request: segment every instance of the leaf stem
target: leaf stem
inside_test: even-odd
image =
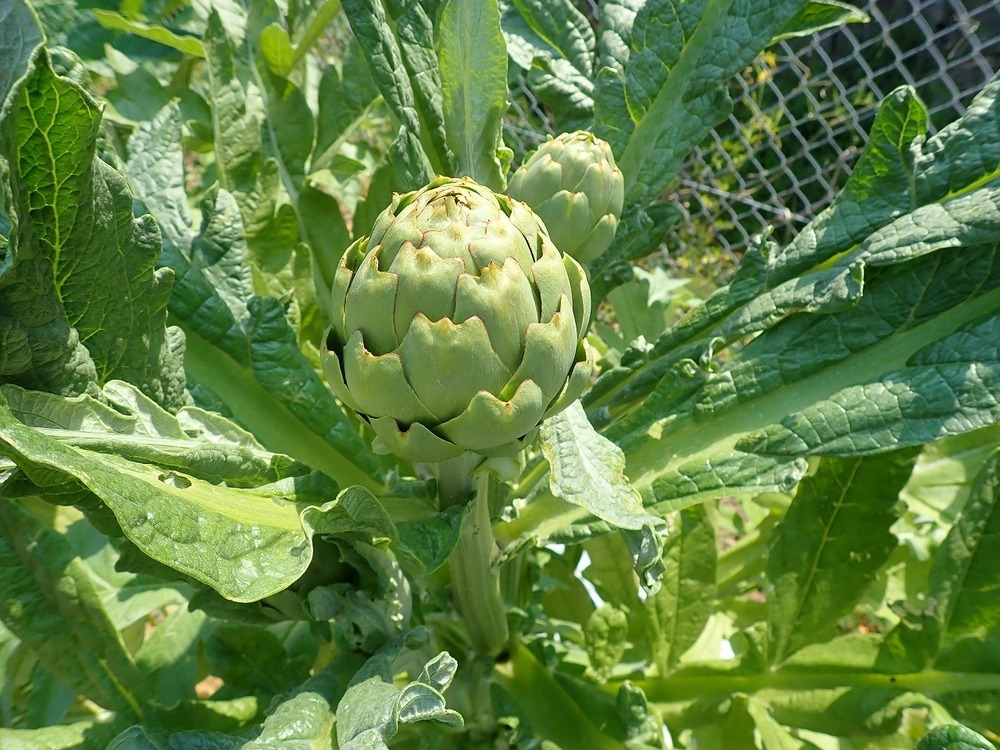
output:
[[[379,480],[307,425],[273,394],[267,391],[247,368],[240,364],[193,329],[181,322],[186,338],[187,353],[184,365],[191,380],[204,385],[217,395],[240,423],[252,432],[266,448],[284,453],[295,459],[327,473],[343,486],[359,484],[377,495],[385,491],[385,487]]]
[[[455,603],[466,625],[471,644],[477,653],[494,658],[505,649],[509,637],[505,605],[500,592],[500,580],[496,568],[497,547],[490,521],[489,498],[490,477],[486,472],[474,478],[473,471],[483,459],[475,454],[465,454],[439,464],[438,481],[441,510],[454,505],[471,501],[463,522],[459,539],[450,561],[451,578]]]
[[[1000,675],[992,673],[957,673],[930,669],[919,672],[895,674],[858,671],[779,669],[757,674],[738,674],[730,672],[716,674],[688,675],[676,673],[667,677],[633,681],[635,685],[643,690],[651,702],[661,704],[678,702],[682,703],[739,692],[752,693],[764,690],[801,692],[844,688],[909,691],[933,695],[967,691],[1000,691]],[[620,683],[610,680],[604,688],[610,692],[616,691]]]

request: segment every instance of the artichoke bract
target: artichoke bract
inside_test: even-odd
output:
[[[514,174],[507,189],[511,196],[526,203],[542,218],[556,247],[583,263],[590,263],[609,247],[616,232],[624,201],[624,178],[616,164],[610,145],[587,131],[560,134],[537,148]]]
[[[531,440],[540,421],[574,401],[588,384],[594,362],[583,340],[591,315],[591,296],[585,272],[577,262],[557,251],[540,220],[526,205],[466,179],[439,177],[420,190],[397,195],[377,219],[369,237],[361,237],[346,250],[335,275],[332,293],[333,320],[323,348],[323,367],[335,395],[370,423],[379,440],[374,447],[414,461],[435,462],[472,452],[490,456],[515,454]]]

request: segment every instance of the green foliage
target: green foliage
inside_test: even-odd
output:
[[[1000,730],[1000,611],[997,605],[1000,384],[1000,77],[992,80],[956,122],[929,136],[925,107],[909,88],[893,92],[872,122],[870,143],[836,201],[793,238],[762,236],[725,287],[700,291],[644,262],[681,214],[664,200],[686,155],[731,109],[726,83],[773,41],[859,18],[843,3],[643,0],[606,1],[592,20],[567,1],[135,0],[83,4],[0,0],[0,653],[0,747],[88,750],[475,748],[989,748]],[[589,129],[610,143],[627,192],[615,240],[589,267],[600,374],[588,392],[518,443],[518,455],[424,463],[374,452],[372,427],[333,395],[319,368],[338,302],[330,298],[342,257],[394,200],[444,174],[504,190],[511,154],[503,140],[508,77],[519,69],[560,127]],[[454,401],[483,362],[407,354],[407,377]]]

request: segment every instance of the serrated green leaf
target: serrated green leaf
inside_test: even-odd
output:
[[[855,307],[827,315],[791,317],[751,342],[718,373],[710,373],[689,418],[680,417],[639,431],[642,420],[630,426],[631,437],[623,442],[629,453],[629,471],[644,496],[664,502],[677,483],[665,481],[683,466],[697,467],[721,454],[736,457],[733,450],[795,460],[810,453],[846,455],[871,453],[917,444],[994,422],[995,399],[990,395],[993,348],[975,345],[995,325],[988,316],[1000,306],[1000,270],[995,263],[995,247],[965,248],[961,255],[930,256],[882,271],[868,280],[864,297]],[[652,415],[658,407],[655,396],[642,404],[643,414]],[[733,434],[756,422],[761,428],[747,430],[752,439]],[[827,426],[820,419],[833,419]]]
[[[188,248],[193,240],[192,219],[184,184],[183,155],[180,140],[182,121],[181,108],[175,103],[170,103],[161,110],[147,123],[140,123],[128,140],[129,160],[127,164],[127,177],[136,195],[156,218],[167,241],[179,247]]]
[[[401,15],[390,21],[382,0],[348,0],[344,4],[345,11],[366,58],[373,78],[398,124],[397,138],[392,149],[406,189],[416,189],[426,184],[434,174],[453,174],[452,157],[446,145],[440,97],[440,79],[433,47],[433,34],[429,17],[419,3],[410,3]]]
[[[635,16],[646,0],[608,0],[601,6],[601,32],[598,38],[598,58],[600,62],[597,68],[608,67],[622,76],[630,53],[630,43]]]
[[[512,60],[528,73],[533,94],[552,109],[557,122],[564,131],[584,126],[592,119],[595,60],[595,35],[588,18],[569,0],[515,0],[504,14],[502,22]]]
[[[306,540],[295,508],[245,490],[227,489],[157,468],[65,445],[19,424],[4,405],[0,413],[0,427],[5,455],[14,454],[15,461],[35,482],[42,478],[33,474],[34,466],[64,471],[107,502],[127,535],[147,554],[213,586],[234,599],[250,601],[280,590],[302,573],[305,561],[291,553]]]
[[[129,460],[177,470],[211,481],[227,483],[231,486],[253,486],[307,473],[307,468],[290,460],[287,456],[267,452],[247,433],[220,416],[188,406],[173,415],[161,409],[134,387],[120,381],[110,381],[100,393],[102,401],[86,396],[68,399],[41,392],[26,391],[15,386],[0,386],[0,391],[13,415],[25,425],[69,445],[118,456]]]
[[[388,656],[381,654],[373,657],[348,689],[337,708],[336,737],[340,750],[382,750],[388,747],[386,743],[396,735],[400,723],[430,720],[457,728],[463,725],[462,716],[447,708],[442,693],[451,683],[457,664],[451,656],[443,652],[430,661],[417,679],[400,689],[392,685]]]
[[[214,8],[208,19],[204,40],[208,65],[216,172],[220,186],[236,198],[254,272],[261,278],[254,291],[283,294],[287,289],[286,270],[298,239],[297,214],[286,193],[302,180],[305,160],[312,148],[313,132],[312,114],[299,89],[285,79],[278,79],[262,89],[248,62],[239,54],[227,27],[223,26],[220,14]],[[274,122],[265,115],[282,118]],[[291,183],[285,185],[283,173]]]
[[[996,178],[1000,152],[994,133],[1000,83],[997,78],[974,101],[965,115],[925,142],[926,112],[911,89],[898,89],[884,102],[873,124],[870,141],[839,198],[781,251],[766,241],[751,248],[730,288],[723,288],[663,336],[641,359],[601,377],[587,406],[606,405],[613,413],[639,402],[644,413],[631,416],[628,431],[637,437],[648,430],[657,413],[679,413],[675,372],[685,358],[698,359],[713,355],[714,338],[734,329],[728,319],[743,315],[739,310],[760,295],[762,302],[784,283],[789,291],[835,269],[874,258],[891,263],[908,260],[929,247],[908,217],[910,213],[928,206],[927,217],[937,214],[951,222],[953,201],[975,194],[975,201],[996,202],[990,182]],[[766,389],[776,388],[806,374],[793,375],[785,364],[809,362],[815,373],[823,360],[832,363],[844,359],[844,337],[831,327],[824,344],[813,348],[804,338],[793,344],[786,340],[765,371],[781,372]],[[763,383],[761,372],[724,386],[729,376],[711,378],[710,389],[740,385],[743,400],[750,400]],[[858,305],[868,314],[884,318],[891,309],[879,283],[874,293],[867,292]],[[846,314],[834,325],[860,342],[859,331],[849,327],[854,315]],[[714,391],[706,400],[716,410],[727,401]],[[933,265],[922,265],[917,275],[925,277],[917,284],[926,284]],[[980,220],[970,214],[967,233],[975,235]],[[900,253],[889,252],[893,236],[906,245]],[[832,323],[819,317],[809,335],[815,340],[819,327]],[[967,274],[949,261],[942,262],[953,275]],[[980,276],[992,275],[988,261],[974,271]],[[785,313],[795,316],[794,292]],[[657,386],[662,395],[651,399],[648,394]],[[877,275],[872,268],[865,273],[871,282]],[[984,294],[993,285],[988,282],[977,291]],[[953,239],[944,235],[941,246],[949,246]],[[746,332],[757,326],[741,326],[734,330]],[[775,321],[756,315],[766,326]],[[757,347],[774,336],[761,336]],[[986,216],[997,212],[985,204]],[[949,285],[938,287],[948,296]],[[748,365],[736,365],[748,374]],[[952,295],[950,306],[960,300]]]
[[[611,143],[626,184],[627,203],[644,204],[657,197],[674,178],[688,152],[701,140],[707,130],[725,117],[732,105],[722,83],[744,67],[805,4],[807,0],[777,0],[763,14],[754,0],[735,0],[719,3],[704,1],[680,3],[673,0],[650,0],[639,9],[632,28],[631,50],[622,78],[610,68],[597,73],[595,108],[597,134]],[[670,23],[658,23],[656,19],[670,19]],[[627,99],[627,109],[620,106]]]
[[[665,524],[662,519],[645,511],[639,495],[630,485],[624,471],[624,455],[619,448],[594,430],[578,401],[568,408],[545,421],[541,428],[542,451],[550,466],[550,489],[553,495],[583,509],[620,530],[630,550],[636,571],[644,588],[655,591],[662,568],[660,561]]]
[[[914,91],[906,87],[893,91],[881,107],[872,128],[870,141],[843,190],[834,203],[805,228],[790,245],[775,256],[769,264],[768,275],[772,280],[786,280],[845,251],[852,250],[878,231],[901,219],[919,207],[948,201],[985,187],[1000,174],[1000,146],[995,137],[995,122],[1000,106],[1000,77],[994,77],[974,99],[964,115],[931,137],[927,137],[927,113]]]
[[[131,20],[116,12],[96,8],[93,12],[95,18],[104,28],[123,31],[133,34],[176,50],[186,55],[198,58],[205,58],[205,50],[200,39],[192,36],[179,35],[163,26],[147,24],[139,21]]]
[[[917,445],[993,424],[1000,419],[1000,409],[992,389],[1000,364],[1000,352],[989,344],[1000,329],[1000,320],[992,316],[969,324],[918,351],[907,361],[912,367],[889,371],[874,382],[845,388],[768,428],[751,434],[736,444],[738,449],[756,453],[780,455],[864,455],[883,451],[888,448]],[[991,306],[1000,304],[1000,296],[994,293],[978,300]]]
[[[688,461],[674,468],[660,471],[651,488],[655,503],[649,506],[651,511],[664,514],[717,498],[724,495],[742,499],[750,499],[767,492],[790,493],[807,470],[808,464],[803,458],[793,459],[768,456],[757,456],[737,450],[733,450],[721,458],[696,459]]]
[[[715,605],[716,587],[716,541],[714,529],[703,507],[698,504],[677,513],[677,527],[667,538],[663,557],[665,569],[660,590],[646,600],[653,659],[659,675],[667,675],[685,652],[695,643],[702,632]]]
[[[495,3],[482,0],[448,0],[443,9],[438,27],[438,56],[441,78],[446,138],[455,158],[456,174],[467,175],[479,183],[499,191],[505,187],[503,167],[497,155],[502,146],[503,116],[507,109],[507,52],[500,29],[499,9]],[[475,65],[468,64],[474,58]]]
[[[259,100],[250,100],[240,76],[240,61],[236,59],[234,47],[219,14],[213,11],[209,18],[205,36],[213,119],[213,133],[219,183],[224,188],[234,194],[251,194],[256,181],[256,173],[261,167],[263,159],[261,135],[261,121],[263,117]]]
[[[899,543],[889,529],[903,510],[898,504],[898,494],[909,475],[913,459],[912,452],[902,455],[881,457],[877,459],[827,459],[821,462],[816,472],[802,481],[788,511],[772,532],[766,568],[770,659],[777,664],[796,650],[826,634],[839,617],[849,612]]]
[[[178,329],[166,327],[166,306],[172,275],[167,269],[153,270],[160,248],[159,230],[150,218],[132,219],[132,197],[123,179],[94,153],[102,116],[98,105],[80,87],[54,74],[43,52],[4,111],[0,156],[10,172],[4,181],[5,207],[14,223],[7,262],[0,273],[0,338],[4,343],[0,357],[0,380],[68,395],[87,391],[114,378],[126,378],[163,405],[176,408],[186,401],[182,371],[183,337]]]

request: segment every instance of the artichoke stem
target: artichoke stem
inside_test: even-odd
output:
[[[466,452],[454,458],[443,461],[438,464],[437,480],[440,510],[444,510],[454,505],[465,504],[471,499],[474,483],[472,474],[476,467],[483,461],[483,457],[471,452]]]
[[[484,475],[474,483],[471,472],[482,458],[474,456],[472,460],[459,463],[464,457],[441,463],[438,480],[441,505],[445,507],[469,499],[475,483],[475,491],[464,519],[458,542],[450,560],[452,586],[455,603],[465,622],[471,644],[477,653],[494,658],[506,648],[509,637],[505,605],[500,592],[500,578],[495,567],[496,543],[492,530],[489,507],[489,477]]]

